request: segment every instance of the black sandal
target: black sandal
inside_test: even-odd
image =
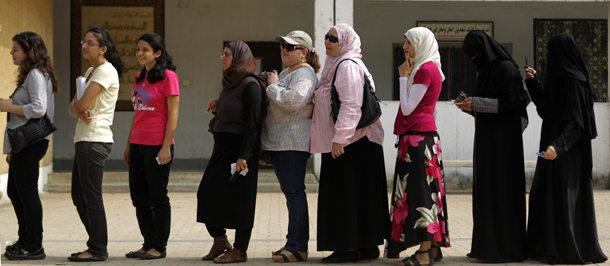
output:
[[[276,251],[272,251],[272,255],[278,255],[287,248],[284,247],[286,246],[282,247],[278,250]]]
[[[292,253],[292,254],[296,260],[297,263],[298,262],[303,262],[307,259],[305,259],[300,255],[298,251],[291,250],[285,249],[285,251]],[[275,254],[275,256],[281,256],[283,259],[283,261],[273,258],[274,261],[277,262],[295,262],[295,261],[291,261],[286,255],[282,253],[277,253],[279,254]]]
[[[430,249],[422,251],[417,251],[411,256],[402,260],[401,262],[402,262],[404,266],[422,266],[418,259],[417,259],[416,255],[419,254],[429,253],[430,262],[426,266],[431,266],[435,263],[435,259],[432,252],[432,248],[430,248]]]

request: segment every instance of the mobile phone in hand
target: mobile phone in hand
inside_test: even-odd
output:
[[[241,172],[242,171],[236,171],[231,177],[229,181],[233,183],[234,182],[238,179],[237,178]]]
[[[525,68],[529,68],[527,56],[525,56]]]
[[[461,91],[460,90],[458,98],[462,100],[464,100],[468,97],[465,92]]]

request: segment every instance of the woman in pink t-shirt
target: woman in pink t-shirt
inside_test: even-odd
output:
[[[123,156],[124,162],[129,165],[129,180],[131,200],[134,206],[141,233],[144,238],[143,246],[139,250],[130,252],[124,255],[128,258],[153,259],[164,258],[166,254],[166,247],[170,232],[171,210],[167,187],[171,164],[174,154],[174,135],[177,125],[179,105],[179,84],[172,58],[167,52],[163,40],[159,35],[152,33],[147,33],[140,36],[137,43],[137,51],[136,55],[140,63],[145,66],[137,76],[134,83],[131,97],[134,110],[134,117]]]
[[[394,263],[398,266],[420,265],[430,265],[443,258],[439,247],[449,247],[447,216],[447,209],[442,168],[440,141],[434,117],[435,106],[442,88],[443,74],[441,70],[440,55],[438,51],[438,45],[433,33],[425,27],[415,27],[404,33],[404,51],[407,61],[399,67],[400,81],[400,105],[394,127],[394,134],[399,136],[398,156],[396,163],[390,217],[392,224],[391,235],[386,248],[386,257],[397,258],[400,252],[418,244],[420,249],[412,256]]]

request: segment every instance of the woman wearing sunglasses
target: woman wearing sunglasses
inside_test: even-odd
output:
[[[278,79],[277,71],[268,74],[268,85],[266,91],[269,104],[266,117],[262,129],[262,150],[271,151],[273,155],[273,165],[275,172],[286,198],[289,215],[289,219],[287,239],[285,246],[273,253],[273,260],[277,262],[283,262],[306,261],[308,256],[309,224],[308,207],[305,189],[306,166],[309,156],[311,118],[314,106],[312,100],[314,91],[318,81],[316,74],[320,68],[319,61],[310,37],[307,33],[298,30],[291,32],[285,36],[279,36],[275,39],[280,42],[282,62],[289,67],[281,72]]]
[[[388,232],[388,204],[385,167],[383,153],[383,128],[379,120],[368,126],[357,129],[361,114],[364,89],[364,74],[375,87],[371,75],[361,59],[360,38],[349,24],[338,24],[330,29],[325,37],[326,61],[320,80],[314,93],[315,104],[312,118],[311,141],[311,153],[322,153],[318,206],[318,251],[335,251],[329,256],[322,259],[322,263],[332,263],[353,262],[362,259],[375,259],[379,257],[378,245],[382,245]],[[335,85],[341,104],[336,123],[330,115],[331,82],[337,70]],[[351,59],[343,62],[339,64],[343,59]]]

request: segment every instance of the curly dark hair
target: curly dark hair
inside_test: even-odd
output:
[[[59,84],[54,73],[53,63],[47,52],[47,50],[44,42],[40,36],[34,32],[26,31],[15,35],[12,39],[15,42],[17,42],[27,56],[26,59],[21,62],[18,69],[17,85],[23,83],[31,70],[38,69],[43,75],[46,74],[51,81],[53,86],[53,94],[59,93],[60,89]]]

